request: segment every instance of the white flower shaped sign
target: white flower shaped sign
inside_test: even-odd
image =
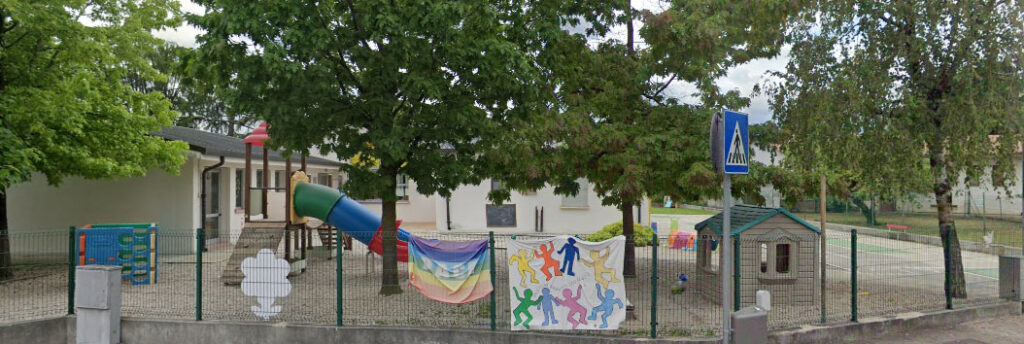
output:
[[[276,298],[286,297],[290,294],[291,286],[287,278],[290,271],[289,263],[283,259],[277,259],[271,249],[261,249],[255,257],[244,258],[240,268],[245,276],[241,284],[242,291],[245,295],[256,298],[260,306],[252,306],[251,309],[255,315],[266,321],[271,317],[279,314],[282,308],[280,305],[273,305]]]

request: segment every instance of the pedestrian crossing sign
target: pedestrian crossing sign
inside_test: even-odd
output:
[[[723,135],[724,143],[724,169],[726,174],[749,174],[749,162],[750,158],[748,130],[748,115],[728,110],[723,110],[724,124],[724,131]]]

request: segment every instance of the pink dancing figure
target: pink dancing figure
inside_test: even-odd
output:
[[[570,289],[563,289],[562,293],[564,297],[564,299],[555,298],[558,305],[566,307],[570,309],[566,319],[572,324],[572,328],[576,329],[579,324],[586,325],[587,323],[585,317],[587,312],[585,308],[578,303],[578,301],[582,295],[582,285],[578,285],[578,286],[575,298]],[[578,315],[575,318],[574,315]]]

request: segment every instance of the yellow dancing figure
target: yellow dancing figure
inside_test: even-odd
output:
[[[617,273],[611,268],[605,266],[605,262],[606,262],[610,253],[610,248],[605,248],[603,256],[600,251],[589,251],[590,260],[589,262],[585,259],[583,260],[583,264],[594,269],[595,280],[602,285],[605,289],[609,289],[607,284],[621,281],[617,277]],[[606,280],[604,276],[605,273],[609,274],[611,278]]]
[[[530,273],[530,281],[535,284],[540,283],[536,278],[536,272],[533,268],[529,266],[529,262],[533,259],[531,253],[523,249],[519,249],[518,254],[513,255],[509,260],[509,265],[516,265],[522,277],[520,283],[523,288],[527,288],[526,281],[526,274]]]

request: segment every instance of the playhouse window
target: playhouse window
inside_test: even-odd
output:
[[[760,270],[761,273],[766,273],[768,264],[768,251],[767,244],[761,243],[758,250],[759,254]]]
[[[796,277],[793,273],[793,267],[796,258],[794,252],[798,246],[796,242],[786,239],[781,240],[773,238],[769,240],[759,242],[756,247],[757,262],[759,263],[759,278],[766,279],[792,279]]]
[[[775,272],[780,273],[790,273],[790,250],[791,246],[788,244],[776,244],[775,268]]]

